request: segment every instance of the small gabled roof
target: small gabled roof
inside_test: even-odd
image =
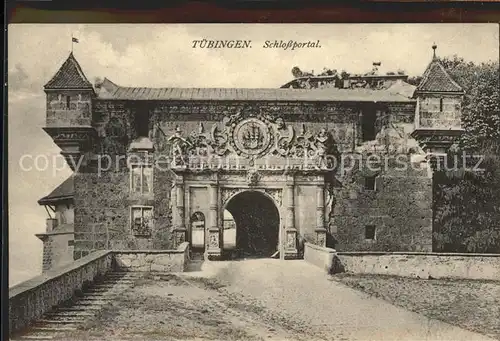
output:
[[[462,87],[452,79],[450,75],[434,54],[433,58],[431,62],[424,73],[423,77],[420,83],[417,87],[416,92],[442,92],[463,93],[464,91]],[[435,51],[435,44],[433,48]]]
[[[58,202],[68,200],[72,200],[74,195],[74,176],[72,175],[68,178],[51,192],[51,193],[37,201],[39,205],[52,205]]]
[[[49,82],[44,86],[44,90],[71,89],[84,89],[93,90],[92,84],[88,80],[84,74],[79,64],[75,58],[72,51],[69,56]]]

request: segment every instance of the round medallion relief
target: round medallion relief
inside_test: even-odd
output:
[[[249,155],[258,155],[267,149],[271,142],[271,138],[270,129],[266,123],[256,118],[250,118],[240,122],[234,127],[233,134],[234,144],[237,149],[242,152]]]

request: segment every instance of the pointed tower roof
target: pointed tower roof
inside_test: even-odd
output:
[[[434,51],[433,57],[424,74],[422,79],[420,83],[416,89],[416,92],[442,92],[463,93],[464,91],[462,87],[454,81],[450,75],[439,61],[436,55],[436,50],[437,46],[434,44],[432,47]]]
[[[49,82],[44,86],[44,90],[69,89],[84,89],[93,90],[92,84],[88,80],[84,74],[79,64],[75,58],[72,51],[69,56]]]

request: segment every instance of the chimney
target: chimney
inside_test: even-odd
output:
[[[94,85],[96,89],[100,89],[103,82],[103,81],[100,77],[96,77],[94,81]]]

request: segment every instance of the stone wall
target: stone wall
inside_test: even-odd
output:
[[[162,251],[147,250],[117,251],[113,252],[114,264],[115,269],[124,271],[151,272],[184,272],[189,262],[189,244],[185,242],[179,246],[177,250],[160,250]]]
[[[316,266],[330,274],[342,273],[361,274],[386,275],[427,279],[433,278],[487,280],[500,281],[500,254],[480,254],[438,253],[408,252],[338,252],[333,249],[305,243],[304,260],[309,263]]]
[[[359,251],[366,250],[389,251],[432,251],[432,179],[428,175],[427,164],[417,164],[409,162],[405,170],[395,168],[391,160],[386,167],[379,172],[375,172],[365,169],[357,169],[344,177],[342,187],[335,190],[334,206],[329,228],[334,240],[334,245],[329,245],[340,251]],[[375,239],[365,239],[365,228],[370,225],[375,226]],[[364,188],[366,177],[376,176],[374,190]]]
[[[46,102],[47,109],[46,124],[47,127],[63,127],[86,126],[90,126],[92,121],[91,106],[91,91],[74,91],[68,90],[66,91],[54,91],[47,93]],[[70,100],[70,106],[67,108],[66,96],[69,96]]]
[[[43,257],[42,270],[44,273],[48,270],[66,265],[70,263],[74,260],[74,232],[50,232],[43,234],[38,234],[39,238],[43,240]]]
[[[130,193],[130,174],[126,167],[116,172],[112,171],[97,173],[80,173],[75,176],[75,260],[93,250],[105,249],[126,250],[133,250],[170,249],[173,244],[171,229],[171,215],[169,203],[171,187],[170,173],[155,169],[153,173],[153,194],[145,196],[139,196]],[[147,237],[134,236],[131,230],[130,209],[135,205],[153,206],[154,222],[151,236]]]
[[[338,252],[337,257],[345,272],[360,274],[369,274],[390,275],[428,279],[431,278],[451,278],[485,280],[493,280],[500,281],[500,254],[466,254],[444,253],[406,253],[396,252],[392,253],[374,252]]]
[[[72,298],[77,290],[80,290],[99,276],[103,275],[111,269],[112,263],[112,253],[108,251],[99,251],[78,260],[66,266],[51,270],[42,275],[21,283],[9,289],[9,332],[11,333],[26,327],[33,321],[39,318],[52,308]]]
[[[447,129],[453,128],[458,129],[461,127],[461,96],[431,95],[421,96],[419,100],[420,104],[419,122],[420,128]],[[440,107],[442,102],[442,112]]]
[[[334,267],[335,262],[336,258],[336,251],[330,248],[324,247],[309,243],[304,243],[304,260],[324,270],[325,272],[330,273]]]

